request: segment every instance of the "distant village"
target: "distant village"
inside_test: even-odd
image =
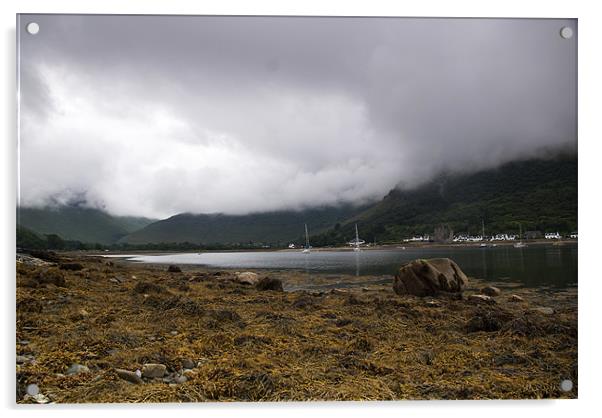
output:
[[[543,238],[549,240],[559,240],[564,238],[571,239],[578,239],[578,232],[573,232],[563,237],[559,232],[549,232],[543,233],[540,231],[527,231],[521,236],[518,234],[496,234],[491,236],[475,235],[471,235],[462,233],[455,235],[451,239],[452,242],[479,242],[510,241],[515,241],[523,239],[528,240],[542,239]],[[403,242],[431,242],[438,241],[429,235],[422,235],[404,239]]]

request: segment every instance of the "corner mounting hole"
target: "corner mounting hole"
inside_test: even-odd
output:
[[[32,35],[36,35],[39,32],[40,28],[38,23],[34,22],[31,22],[27,24],[26,29],[28,33]]]
[[[573,387],[573,383],[571,380],[567,379],[561,381],[560,387],[562,391],[567,392],[571,391]]]
[[[560,36],[564,39],[568,39],[572,38],[573,34],[573,30],[569,27],[562,27],[560,31]]]

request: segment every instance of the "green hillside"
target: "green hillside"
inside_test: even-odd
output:
[[[305,222],[312,233],[318,233],[325,230],[365,209],[352,206],[328,207],[299,211],[282,211],[235,216],[219,214],[208,215],[180,214],[152,224],[123,238],[120,242],[131,244],[186,242],[209,244],[217,243],[228,244],[255,242],[275,244],[279,243],[283,245],[291,241],[302,242]]]
[[[110,215],[100,210],[73,206],[61,206],[63,207],[31,208],[17,208],[17,219],[18,225],[42,235],[55,234],[66,240],[75,240],[83,242],[109,244],[114,243],[124,236],[153,222],[155,220],[138,217],[119,217]]]
[[[484,220],[487,234],[519,231],[519,222],[523,230],[554,231],[565,233],[577,230],[577,158],[573,156],[563,156],[548,160],[533,160],[509,163],[496,169],[465,175],[442,175],[429,183],[412,190],[393,190],[380,202],[354,217],[347,220],[339,226],[311,239],[317,245],[330,245],[343,243],[354,237],[354,225],[357,221],[361,237],[369,242],[399,241],[415,234],[432,234],[436,227],[444,225],[456,232],[466,232],[478,235],[481,231],[481,220]]]

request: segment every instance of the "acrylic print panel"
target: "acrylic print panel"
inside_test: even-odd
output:
[[[577,20],[567,19],[496,19],[56,15],[18,15],[19,159],[16,314],[17,403],[265,401],[451,399],[577,398],[577,181],[576,88]]]

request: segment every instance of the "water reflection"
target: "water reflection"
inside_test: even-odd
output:
[[[467,275],[488,280],[508,280],[522,283],[528,286],[549,285],[562,287],[577,282],[577,244],[568,244],[562,246],[540,245],[530,245],[525,248],[515,248],[511,246],[500,246],[493,248],[467,247],[416,248],[383,250],[347,251],[314,251],[308,254],[287,251],[273,252],[242,252],[187,254],[172,254],[157,256],[144,255],[130,258],[134,261],[171,264],[194,264],[217,268],[252,269],[256,268],[273,269],[291,269],[304,272],[308,275],[320,273],[359,275],[393,275],[403,263],[419,258],[449,257],[458,263]]]

